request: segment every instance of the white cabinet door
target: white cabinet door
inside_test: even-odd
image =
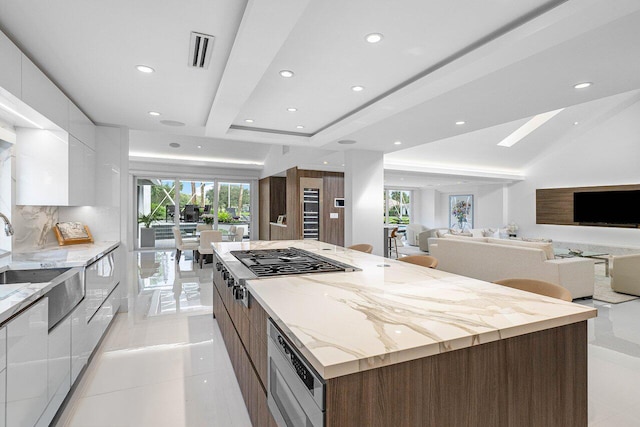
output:
[[[6,369],[0,372],[0,427],[5,427],[6,407]]]
[[[91,120],[72,102],[69,99],[69,132],[83,143],[95,151],[95,126]]]
[[[84,168],[83,179],[83,185],[80,191],[81,191],[83,201],[82,206],[93,206],[95,203],[95,197],[96,191],[95,187],[96,175],[96,151],[85,145],[83,148],[83,164]]]
[[[4,370],[6,367],[6,344],[7,346],[6,337],[6,327],[2,327],[1,329],[0,327],[0,370]]]
[[[49,332],[48,339],[48,405],[39,420],[36,426],[48,427],[50,424],[65,398],[70,389],[71,383],[71,315]]]
[[[23,128],[17,128],[16,159],[16,204],[21,205],[70,206],[85,206],[92,205],[95,198],[95,186],[96,156],[95,151],[70,134],[61,131],[57,132],[46,130]]]
[[[43,115],[66,131],[69,129],[69,116],[68,99],[60,89],[29,59],[23,55],[22,58],[22,100],[31,107]]]
[[[86,308],[86,297],[73,311],[71,315],[71,383],[74,383],[85,366],[93,349],[89,341]]]
[[[0,86],[18,98],[21,98],[21,66],[22,54],[20,51],[6,35],[0,31]]]
[[[47,395],[48,369],[48,298],[43,298],[21,313],[7,324],[7,386],[6,423],[10,426],[33,426],[38,421],[48,402]]]

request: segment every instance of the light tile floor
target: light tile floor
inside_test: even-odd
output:
[[[250,426],[248,415],[216,322],[212,317],[212,265],[207,263],[202,271],[184,256],[177,269],[172,251],[133,252],[130,263],[130,282],[134,284],[129,291],[129,312],[118,315],[64,411],[56,426],[141,426]],[[640,299],[615,305],[591,300],[585,300],[578,303],[596,307],[600,313],[597,318],[588,321],[589,339],[589,427],[640,427]]]
[[[133,252],[130,268],[136,273],[129,294],[129,312],[118,315],[55,426],[134,426],[138,427],[185,426],[251,426],[219,329],[212,315],[212,264],[205,264],[203,269],[192,263],[189,252],[184,254],[177,270],[173,251]]]

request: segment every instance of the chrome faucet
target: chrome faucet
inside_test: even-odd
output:
[[[0,217],[4,222],[5,226],[4,227],[5,234],[8,236],[12,236],[14,234],[14,230],[9,220],[5,215],[0,212]]]

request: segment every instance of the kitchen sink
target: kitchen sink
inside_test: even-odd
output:
[[[45,269],[23,270],[7,270],[0,273],[0,286],[3,285],[23,283],[36,283],[51,282],[57,277],[71,269],[69,268],[57,268],[55,269]]]

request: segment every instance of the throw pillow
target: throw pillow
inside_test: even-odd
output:
[[[466,236],[471,237],[473,233],[469,232],[465,232],[453,229],[449,229],[449,233],[453,235],[460,236]]]
[[[483,237],[499,237],[498,232],[498,230],[491,228],[486,228],[482,230],[482,233]]]

